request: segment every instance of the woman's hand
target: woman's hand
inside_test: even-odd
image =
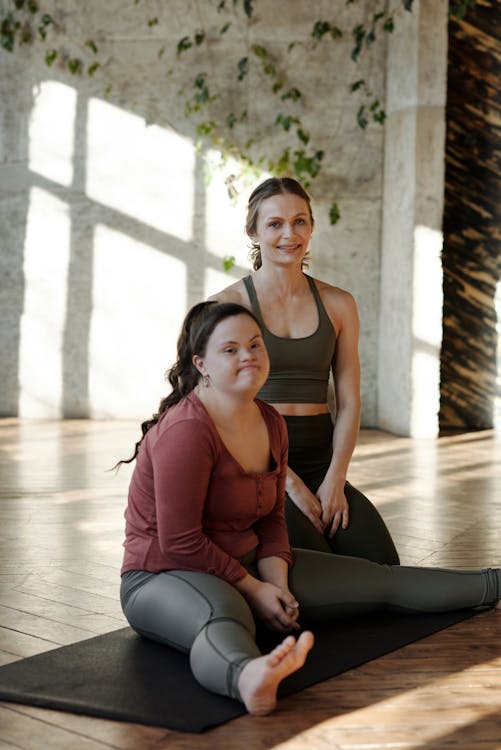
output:
[[[248,574],[234,585],[246,599],[255,617],[263,621],[268,628],[280,632],[288,632],[299,628],[297,621],[299,610],[298,603],[289,590],[269,582],[261,581]]]
[[[278,632],[288,632],[299,628],[297,621],[299,610],[299,605],[292,595],[288,590],[283,590],[271,583],[265,582],[261,582],[256,595],[247,601],[258,619],[262,620],[267,627]]]
[[[296,505],[318,531],[323,535],[325,526],[322,519],[322,514],[323,510],[320,500],[309,490],[301,479],[288,468],[286,488],[287,493],[292,502]]]
[[[328,535],[331,539],[337,531],[339,527],[346,529],[349,522],[349,507],[344,490],[345,482],[344,478],[337,480],[333,486],[326,476],[317,491],[317,497],[320,503],[322,511],[321,516],[321,520],[325,529],[328,529]]]

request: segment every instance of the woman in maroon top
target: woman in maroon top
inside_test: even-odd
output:
[[[236,304],[207,302],[195,306],[187,315],[178,344],[178,360],[168,376],[173,390],[161,403],[158,413],[142,425],[143,436],[130,460],[136,460],[128,497],[121,592],[122,607],[131,626],[141,635],[189,653],[193,674],[204,687],[242,701],[251,714],[267,714],[275,707],[277,688],[282,679],[302,666],[313,643],[313,633],[304,630],[297,640],[289,634],[269,655],[262,656],[255,642],[256,620],[271,630],[286,634],[299,629],[299,619],[307,623],[389,607],[409,611],[442,611],[497,603],[501,589],[501,570],[451,571],[383,565],[367,560],[302,549],[290,550],[284,516],[284,502],[287,467],[287,433],[283,419],[272,406],[254,398],[268,377],[269,363],[259,324],[251,312]]]

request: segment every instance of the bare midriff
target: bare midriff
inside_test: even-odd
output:
[[[271,405],[283,416],[312,416],[329,412],[329,408],[327,404],[320,404],[316,403],[312,404],[306,403],[272,403]]]

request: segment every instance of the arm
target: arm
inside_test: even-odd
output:
[[[261,580],[248,574],[234,584],[246,599],[254,614],[271,629],[281,632],[286,632],[292,629],[298,629],[297,619],[299,610],[297,602],[289,590],[288,585],[288,565],[283,559],[274,557],[260,559],[257,564]]]
[[[349,519],[349,511],[344,490],[349,464],[358,438],[360,422],[360,369],[358,351],[359,321],[356,303],[351,295],[344,291],[339,308],[341,314],[338,318],[338,337],[333,365],[333,369],[336,403],[336,416],[333,440],[333,456],[323,481],[317,492],[322,508],[322,521],[325,527],[331,524],[330,536],[334,535],[340,525],[346,529]]]
[[[324,531],[324,525],[322,521],[322,506],[319,500],[306,486],[300,477],[288,466],[287,472],[286,485],[286,491],[292,501],[310,521],[321,535]]]

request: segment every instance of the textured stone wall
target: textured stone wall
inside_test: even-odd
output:
[[[143,417],[154,409],[164,388],[163,372],[173,359],[179,326],[187,307],[248,271],[247,244],[243,231],[245,200],[229,203],[222,173],[207,181],[205,155],[196,153],[193,125],[185,119],[178,91],[187,65],[194,75],[205,65],[225,81],[224,97],[244,97],[249,110],[248,133],[265,149],[288,143],[290,136],[266,127],[275,117],[262,93],[267,82],[255,70],[239,85],[228,61],[240,59],[243,37],[283,53],[318,18],[334,22],[348,32],[341,40],[320,45],[308,58],[299,44],[289,55],[289,80],[304,92],[303,120],[315,145],[325,151],[324,168],[312,191],[317,224],[312,245],[311,273],[354,292],[361,314],[362,424],[373,427],[381,422],[381,392],[387,401],[397,396],[393,387],[378,371],[395,363],[381,355],[380,310],[381,259],[388,258],[383,233],[383,214],[400,210],[403,226],[415,220],[414,195],[383,198],[385,150],[394,149],[407,159],[407,132],[371,124],[363,132],[355,122],[360,99],[348,92],[350,83],[363,77],[372,91],[384,94],[388,81],[413,71],[415,48],[404,43],[386,66],[386,42],[372,45],[356,66],[349,56],[354,43],[348,31],[387,3],[291,2],[287,0],[256,0],[254,22],[227,39],[231,54],[212,43],[208,52],[184,56],[167,76],[167,55],[159,59],[160,48],[173,49],[182,36],[207,21],[210,3],[200,0],[171,0],[154,8],[159,24],[147,27],[134,2],[53,2],[69,30],[67,48],[92,36],[108,66],[93,78],[70,77],[56,66],[48,70],[37,47],[13,56],[0,52],[0,223],[1,227],[0,414],[33,417]],[[411,302],[402,294],[391,303],[397,325],[383,332],[399,349],[408,346]],[[420,24],[419,5],[442,23],[444,3],[416,2],[410,15],[397,0],[395,43],[400,29]],[[399,284],[406,279],[413,243],[410,230],[402,233],[396,275]],[[411,421],[390,415],[383,422],[391,430],[407,432]],[[334,199],[340,205],[341,221],[331,228],[327,210]],[[229,275],[222,270],[223,256],[234,255],[238,262]],[[404,364],[402,400],[409,396]],[[102,94],[111,75],[113,88],[107,99]]]
[[[399,34],[390,39],[387,61],[387,106],[388,118],[385,130],[384,199],[383,207],[378,388],[378,425],[397,433],[430,438],[438,434],[439,388],[442,297],[442,274],[441,265],[445,122],[447,25],[448,3],[422,0],[406,18]]]

